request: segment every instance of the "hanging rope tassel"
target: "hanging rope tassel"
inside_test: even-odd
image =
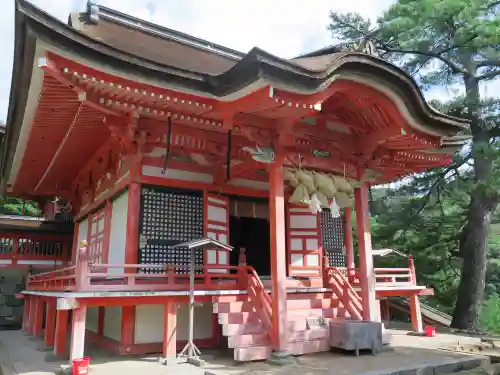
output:
[[[226,171],[226,182],[229,182],[231,178],[231,159],[232,139],[232,129],[230,129],[228,133],[228,143],[227,141],[228,146],[226,160],[226,166],[227,164]]]
[[[172,129],[171,122],[171,118],[170,115],[167,119],[167,130],[166,145],[166,149],[164,157],[164,165],[161,174],[165,174],[167,169],[167,164],[170,151],[171,141],[171,127]]]

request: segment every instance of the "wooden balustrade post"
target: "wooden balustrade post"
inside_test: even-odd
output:
[[[240,248],[239,255],[239,261],[238,263],[239,267],[237,271],[237,280],[238,286],[242,289],[246,289],[247,285],[247,272],[246,265],[247,267],[246,256],[246,249],[244,248]]]
[[[323,259],[323,272],[322,276],[323,280],[323,287],[326,288],[330,288],[330,276],[328,271],[329,267],[329,261],[328,256],[324,256]]]
[[[410,255],[408,259],[408,267],[410,271],[410,281],[414,284],[416,284],[416,274],[414,262],[414,259],[412,255]]]
[[[176,276],[175,270],[175,266],[171,265],[168,265],[167,270],[167,284],[170,285],[174,285],[175,283],[175,274]]]
[[[87,241],[83,240],[80,244],[80,248],[78,250],[78,261],[76,265],[75,276],[76,281],[75,282],[77,291],[83,290],[87,287],[89,282],[88,277],[88,265],[89,267],[88,258],[88,245]]]

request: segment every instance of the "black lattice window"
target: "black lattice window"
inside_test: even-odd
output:
[[[336,218],[332,218],[331,214],[329,210],[323,210],[321,213],[321,235],[324,253],[328,256],[329,264],[330,267],[345,267],[344,235],[343,232],[343,222],[342,217]]]
[[[173,265],[177,266],[176,273],[181,274],[188,274],[190,259],[189,250],[185,248],[171,249],[174,245],[203,237],[204,229],[204,204],[202,194],[197,192],[175,190],[158,187],[143,187],[141,197],[141,214],[140,233],[139,264],[150,264]],[[196,251],[195,262],[197,268],[203,266],[203,248]],[[142,273],[163,273],[166,269],[142,269]],[[196,270],[200,273],[201,269]]]

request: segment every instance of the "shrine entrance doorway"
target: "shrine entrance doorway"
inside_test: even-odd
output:
[[[230,244],[234,247],[234,251],[230,254],[230,261],[231,265],[238,265],[239,259],[240,249],[245,247],[246,253],[246,261],[248,265],[253,267],[259,276],[270,276],[270,226],[268,218],[269,212],[269,207],[266,200],[255,200],[240,198],[235,199],[231,199],[230,223]]]

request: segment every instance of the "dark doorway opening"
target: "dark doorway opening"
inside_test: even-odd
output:
[[[230,265],[238,265],[240,248],[245,248],[247,264],[253,267],[259,276],[269,276],[271,272],[270,261],[270,228],[268,219],[246,217],[242,217],[230,216],[230,244],[235,249],[231,252],[230,259]]]

